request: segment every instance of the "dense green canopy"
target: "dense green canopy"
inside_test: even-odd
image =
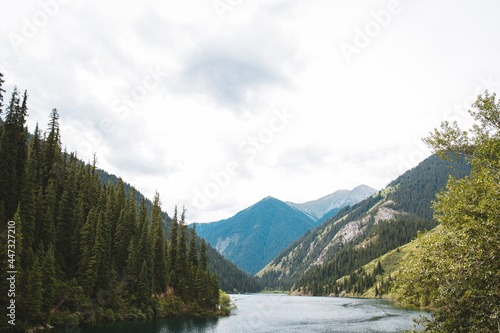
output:
[[[436,219],[440,224],[438,229],[419,238],[417,248],[407,259],[396,278],[396,291],[400,300],[404,304],[427,306],[435,309],[431,320],[423,319],[424,332],[489,332],[500,331],[500,137],[500,104],[496,100],[496,96],[486,92],[483,96],[479,96],[470,113],[475,119],[475,124],[470,131],[462,131],[456,123],[450,124],[446,121],[425,141],[443,158],[452,159],[458,156],[464,156],[472,166],[472,171],[470,176],[460,180],[450,179],[445,190],[439,195],[434,206]]]

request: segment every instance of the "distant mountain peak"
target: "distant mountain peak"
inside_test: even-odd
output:
[[[360,185],[350,190],[338,190],[319,199],[298,204],[291,202],[285,202],[290,206],[304,213],[312,218],[313,220],[321,222],[326,218],[333,216],[338,210],[346,206],[355,204],[376,193],[378,191],[366,185]]]
[[[197,230],[199,235],[204,238],[223,255],[242,269],[253,274],[259,271],[292,242],[297,239],[306,231],[315,227],[314,221],[308,216],[274,197],[268,196],[251,206],[239,212],[235,215],[227,219],[212,223],[196,224]]]

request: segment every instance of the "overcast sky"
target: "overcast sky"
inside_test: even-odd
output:
[[[420,139],[444,120],[457,120],[466,127],[470,125],[467,111],[477,95],[485,90],[500,91],[500,4],[499,0],[471,1],[420,1],[276,0],[260,1],[230,0],[136,1],[43,0],[39,1],[11,1],[0,10],[0,68],[5,75],[8,99],[14,84],[29,93],[29,130],[33,130],[37,121],[45,129],[52,107],[59,110],[63,144],[86,162],[96,153],[99,167],[120,176],[151,199],[158,189],[165,210],[171,214],[175,205],[185,205],[189,222],[206,222],[227,218],[269,195],[285,201],[303,202],[316,199],[339,189],[350,189],[362,183],[380,189],[430,154]]]

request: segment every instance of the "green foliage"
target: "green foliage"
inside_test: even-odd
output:
[[[220,302],[219,300],[220,311],[222,315],[229,315],[233,310],[237,309],[237,305],[231,300],[230,296],[225,293],[226,292],[221,291],[220,294]]]
[[[495,95],[486,94],[479,96],[473,107],[477,110],[471,112],[477,122],[470,132],[460,130],[456,123],[452,125],[446,122],[442,124],[441,131],[437,130],[426,140],[437,153],[448,159],[463,155],[472,165],[471,176],[460,180],[450,178],[445,190],[439,195],[434,207],[436,220],[440,221],[440,228],[435,232],[425,234],[418,239],[418,245],[405,262],[396,279],[395,289],[401,302],[405,304],[429,306],[435,309],[431,320],[423,320],[424,332],[492,332],[500,328],[500,261],[498,257],[500,250],[500,177],[499,173],[500,159],[500,103],[496,102]]]
[[[42,136],[38,126],[29,143],[25,121],[27,110],[27,93],[20,97],[16,87],[7,109],[5,121],[0,122],[0,226],[0,234],[7,235],[7,222],[14,219],[16,227],[16,268],[18,272],[16,281],[17,327],[21,330],[41,325],[73,325],[103,321],[151,319],[155,317],[196,314],[217,310],[219,301],[219,284],[215,274],[209,271],[206,244],[198,251],[196,244],[201,241],[193,230],[190,234],[190,246],[188,251],[187,227],[184,212],[176,235],[166,235],[169,216],[162,212],[158,193],[153,204],[120,179],[108,175],[108,183],[99,178],[95,159],[92,165],[83,163],[73,154],[61,151],[58,110],[52,110],[47,134]],[[169,285],[168,277],[173,271],[183,283],[183,287]],[[0,288],[5,295],[8,287],[5,269],[0,274]],[[2,236],[1,261],[7,267],[7,245]],[[167,249],[174,254],[178,265],[167,265]],[[5,298],[1,298],[1,303],[5,315],[6,307]],[[6,329],[5,321],[0,324],[0,331]],[[0,95],[3,81],[0,74]],[[214,262],[222,262],[218,256]],[[229,266],[223,262],[222,267]]]

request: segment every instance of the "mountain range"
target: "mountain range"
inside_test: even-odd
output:
[[[297,209],[307,215],[318,224],[331,217],[337,213],[341,208],[355,204],[376,193],[376,190],[366,185],[361,185],[351,190],[339,190],[316,200],[299,204],[287,201],[286,204]]]
[[[300,237],[308,230],[312,230],[323,220],[334,214],[343,207],[354,204],[377,191],[365,185],[361,185],[350,191],[346,190],[340,190],[317,200],[299,204],[288,202],[284,202],[272,197],[268,197],[247,208],[230,218],[216,222],[196,224],[197,233],[213,246],[225,257],[245,271],[251,274],[257,273],[263,268],[291,243]]]
[[[284,290],[306,290],[314,295],[328,295],[335,292],[337,280],[352,273],[357,269],[377,258],[410,242],[420,232],[436,227],[431,206],[436,194],[445,187],[450,175],[456,178],[462,178],[470,173],[470,166],[463,161],[457,163],[447,162],[436,156],[431,156],[390,183],[386,188],[354,205],[345,207],[311,231],[307,232],[291,244],[257,274],[265,288]]]

